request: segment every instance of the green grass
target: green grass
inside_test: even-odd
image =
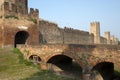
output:
[[[36,24],[37,23],[37,19],[33,19],[31,18],[27,20],[30,21],[31,21]]]
[[[49,71],[41,70],[39,66],[40,65],[34,65],[31,63],[23,59],[23,56],[18,49],[11,49],[8,48],[4,49],[0,49],[0,80],[77,80],[75,79],[69,78],[67,77],[59,76]]]
[[[23,79],[20,80],[73,80],[73,79],[61,77],[62,76],[58,76],[54,74],[49,71],[41,71],[37,73],[36,73],[29,78]],[[74,80],[75,80],[75,79],[74,78]]]
[[[7,19],[11,18],[16,19],[18,20],[19,18],[17,16],[13,15],[6,15],[5,18]]]
[[[115,77],[120,77],[120,70],[115,70],[114,73]]]
[[[28,62],[28,61],[24,59],[24,57],[20,51],[18,51],[20,50],[16,48],[13,50],[13,54],[14,53],[18,54],[19,62],[19,63],[24,64],[26,64],[26,66],[34,66],[32,62]]]

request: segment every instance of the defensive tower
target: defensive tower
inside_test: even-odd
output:
[[[0,18],[4,18],[5,17],[6,18],[13,17],[17,18],[15,17],[20,18],[26,18],[39,19],[39,10],[37,9],[30,8],[30,12],[28,15],[28,0],[0,0]]]
[[[110,39],[110,32],[105,32],[105,34],[104,35],[107,40],[107,44],[111,44]]]
[[[32,9],[29,14],[28,11],[28,0],[0,0],[0,47],[12,46],[16,47],[18,43],[19,44],[38,44],[38,28],[37,26],[39,25],[36,25],[38,20],[39,20],[39,15],[38,17],[39,11],[37,10]],[[32,40],[33,39],[35,40]]]
[[[96,44],[100,44],[100,23],[98,22],[93,22],[89,25],[91,26],[90,29],[90,34],[91,32],[94,36],[94,43]]]

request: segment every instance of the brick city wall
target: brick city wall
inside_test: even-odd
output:
[[[39,22],[40,28],[40,33],[42,37],[40,40],[42,40],[39,42],[47,43],[51,43],[49,44],[54,43],[59,43],[64,44],[62,43],[67,44],[93,44],[94,42],[94,37],[91,33],[90,35],[89,32],[82,31],[78,30],[75,30],[70,28],[66,28],[66,27],[63,29],[59,28],[57,24],[50,22],[42,20]]]

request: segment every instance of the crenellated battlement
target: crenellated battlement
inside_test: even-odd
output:
[[[84,35],[89,35],[89,32],[80,30],[67,27],[64,27],[64,31],[70,33],[72,33]]]
[[[30,8],[30,13],[28,13],[28,0],[19,0],[21,1],[17,0],[0,0],[0,16],[6,17],[7,16],[14,16],[20,18],[26,18],[26,19],[30,18],[35,19],[39,19],[39,10],[37,9]]]
[[[9,16],[12,15],[17,16],[18,11],[17,10],[17,5],[13,3],[5,2],[4,1],[3,5],[4,12],[1,14],[5,16],[5,17],[9,15]]]
[[[91,22],[90,25],[92,26],[96,26],[100,25],[100,22],[94,21],[96,22]]]
[[[39,24],[49,26],[54,26],[58,27],[58,25],[56,23],[44,20],[40,20],[39,23]]]
[[[30,10],[29,17],[35,19],[33,18],[38,19],[39,17],[39,10],[38,9],[30,8]]]

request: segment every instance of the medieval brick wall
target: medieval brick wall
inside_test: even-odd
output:
[[[107,44],[110,44],[110,32],[105,32],[104,35],[107,40]]]
[[[49,44],[55,43],[53,44],[58,43],[63,43],[63,38],[62,34],[60,30],[60,28],[58,28],[57,24],[53,23],[47,21],[41,20],[39,24],[40,28],[40,34],[39,32],[40,36],[39,34],[40,38],[40,43],[51,43]]]
[[[0,0],[0,16],[4,15],[3,14],[3,6],[4,0]]]
[[[28,15],[28,4],[27,0],[18,0],[20,1],[16,0],[17,7],[18,13],[20,16],[27,15]]]
[[[90,32],[80,31],[81,30],[76,30],[69,28],[64,28],[63,31],[64,43],[69,44],[90,44],[90,42],[92,39],[92,36],[88,33]],[[91,39],[91,40],[90,40],[90,39]]]
[[[107,44],[107,39],[103,37],[100,37],[100,44]]]
[[[107,44],[107,41],[112,41],[109,43],[114,44],[118,44],[118,39],[116,37],[109,39],[106,40],[106,39],[100,36],[100,23],[98,22],[92,22],[91,25],[90,34],[89,32],[77,30],[65,27],[64,29],[61,28],[56,24],[48,21],[42,20],[39,19],[39,10],[37,9],[30,8],[30,13],[28,13],[28,0],[0,0],[0,45],[13,45],[14,43],[14,38],[17,32],[22,31],[18,28],[20,27],[23,28],[27,28],[27,30],[22,30],[29,33],[31,37],[30,36],[28,44],[46,44],[44,43],[53,44]]]
[[[40,36],[41,34],[40,38],[40,42],[43,43],[50,43],[48,44],[55,43],[53,44],[58,43],[64,44],[62,43],[67,44],[93,44],[94,42],[94,38],[93,34],[89,34],[89,32],[82,31],[78,30],[76,30],[69,28],[60,29],[57,25],[57,24],[42,20],[41,20],[39,24],[40,26]]]
[[[0,24],[0,34],[1,32],[0,37],[0,45],[5,46],[5,47],[8,46],[14,46],[15,44],[15,38],[17,33],[22,31],[28,33],[29,35],[29,36],[26,42],[27,42],[27,44],[35,45],[39,44],[39,35],[38,37],[39,33],[38,35],[39,31],[38,26],[32,22],[27,20],[23,20],[11,19],[3,19],[5,20],[1,23]],[[22,37],[26,36],[24,35],[22,36],[20,37]]]

